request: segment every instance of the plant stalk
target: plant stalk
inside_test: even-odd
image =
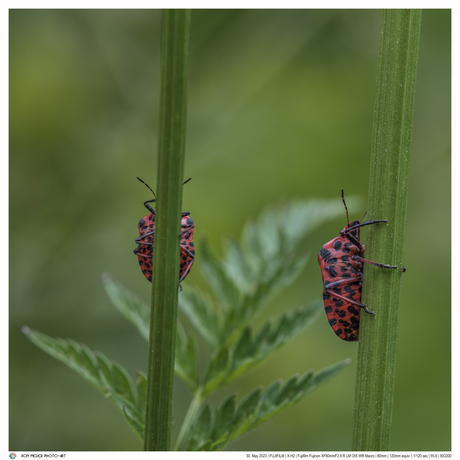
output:
[[[157,195],[155,221],[155,236],[153,265],[152,298],[147,379],[147,392],[144,443],[144,450],[170,451],[172,416],[172,405],[177,311],[178,301],[180,249],[180,228],[182,201],[182,190],[185,148],[188,66],[190,23],[190,10],[163,10],[162,21],[161,87]]]
[[[398,266],[397,270],[385,269],[365,264],[363,278],[363,301],[376,315],[361,313],[357,376],[355,400],[353,440],[353,451],[389,451],[393,406],[400,297],[403,266],[404,239],[406,222],[409,169],[416,77],[421,21],[421,10],[387,9],[382,14],[377,82],[377,93],[375,101],[368,209],[370,219],[388,219],[388,223],[370,226],[367,232],[365,257],[369,260]]]

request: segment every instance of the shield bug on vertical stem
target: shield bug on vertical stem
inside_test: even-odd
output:
[[[139,231],[139,236],[135,241],[139,246],[132,252],[137,255],[140,267],[145,277],[151,282],[152,276],[155,228],[155,211],[150,204],[156,201],[156,195],[148,184],[138,177],[137,179],[146,185],[153,194],[155,198],[144,202],[144,206],[148,209],[149,213],[139,221],[138,225]],[[181,283],[191,270],[195,257],[195,253],[193,241],[194,223],[189,212],[182,212],[181,222],[180,243],[180,261],[179,284],[182,290]],[[191,178],[182,183],[187,183]]]
[[[370,261],[364,258],[365,245],[360,242],[360,229],[364,226],[387,222],[387,220],[371,220],[363,222],[366,212],[360,221],[349,222],[348,211],[342,189],[342,199],[346,212],[347,224],[340,232],[339,236],[330,241],[323,246],[319,254],[318,259],[321,269],[323,281],[323,299],[326,313],[330,324],[337,336],[346,341],[358,341],[359,331],[360,310],[362,309],[369,314],[375,314],[361,303],[362,292],[363,264],[367,263],[382,268],[395,268],[399,267]]]

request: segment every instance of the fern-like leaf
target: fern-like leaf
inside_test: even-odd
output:
[[[108,273],[104,273],[102,277],[104,287],[112,303],[119,312],[129,321],[135,325],[142,336],[148,341],[149,337],[150,310],[145,303],[140,300],[132,293],[117,281],[113,279],[112,275]]]
[[[23,331],[29,340],[48,354],[64,363],[93,385],[103,394],[113,400],[118,407],[122,410],[128,422],[139,436],[143,438],[143,428],[145,413],[145,384],[135,385],[126,370],[118,364],[110,360],[101,353],[91,351],[87,346],[79,344],[72,340],[56,339],[24,326]]]
[[[261,388],[256,388],[243,398],[237,407],[235,394],[227,398],[216,411],[212,410],[210,404],[206,405],[199,417],[204,417],[202,412],[206,411],[206,433],[212,433],[207,439],[202,435],[195,434],[190,440],[186,450],[221,450],[225,445],[295,404],[305,396],[336,376],[350,361],[346,360],[316,373],[310,371],[302,376],[295,375],[283,384],[281,380],[274,382],[263,391]],[[200,427],[205,421],[197,421]]]
[[[177,327],[176,342],[175,371],[178,376],[188,385],[192,392],[196,390],[198,386],[198,355],[196,341],[193,336],[188,336],[180,323],[178,322]]]
[[[149,333],[150,311],[146,304],[141,301],[120,283],[113,278],[110,274],[106,273],[102,277],[105,289],[111,301],[117,310],[127,319],[136,326],[141,335],[148,341]],[[176,373],[189,387],[193,391],[197,388],[198,382],[196,339],[191,335],[187,336],[181,324],[178,322],[176,341],[175,368]],[[204,298],[196,294],[191,291],[182,303],[188,305],[192,305],[193,312],[190,316],[194,318],[200,318],[195,312],[199,311],[200,305],[206,305]],[[215,329],[209,328],[210,331]]]
[[[262,362],[273,352],[300,333],[314,321],[322,311],[322,303],[319,299],[311,305],[293,312],[285,313],[276,323],[269,321],[254,335],[252,330],[249,326],[245,328],[238,341],[230,347],[223,347],[216,350],[212,356],[208,372],[205,377],[203,395],[209,394],[224,385],[229,383],[250,370]]]

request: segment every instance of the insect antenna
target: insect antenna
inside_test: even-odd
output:
[[[154,192],[148,184],[143,181],[143,180],[138,177],[136,178],[143,183],[148,187],[153,194],[156,199],[156,196]]]
[[[348,210],[344,197],[344,192],[342,188],[341,192],[342,196],[342,200],[346,211],[347,220],[347,224],[349,225],[349,221]]]
[[[366,210],[361,220],[360,219],[360,223],[364,221],[365,216],[366,216],[368,211]]]
[[[156,199],[156,195],[149,185],[143,181],[143,180],[138,177],[137,178],[137,179],[149,188],[149,189],[153,194]],[[190,178],[186,180],[183,184],[183,185],[190,181],[192,179]]]

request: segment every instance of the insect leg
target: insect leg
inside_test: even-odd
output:
[[[155,215],[155,211],[148,203],[154,202],[157,200],[153,199],[152,200],[148,200],[144,202],[144,205],[149,211]]]
[[[135,241],[137,244],[142,243],[140,244],[153,245],[153,243],[151,242],[146,242],[142,241],[142,239],[149,236],[154,235],[155,232],[153,231],[151,231],[135,239]]]
[[[133,251],[138,257],[143,257],[151,259],[152,257],[151,255],[141,254],[143,253],[138,253],[136,252],[137,248]]]
[[[360,248],[362,247],[362,246],[361,242],[352,235],[351,236],[350,231],[364,226],[380,223],[385,223],[389,221],[385,220],[370,220],[353,226],[352,226],[340,231],[340,234],[345,236],[348,239],[354,244]]]
[[[362,279],[362,275],[351,278],[344,278],[340,280],[331,282],[329,283],[325,283],[324,286],[327,289],[335,288],[344,284],[351,284],[349,283],[357,284],[361,283]]]
[[[363,262],[371,264],[381,268],[390,268],[397,269],[398,267],[399,266],[395,266],[379,263],[367,260],[358,256],[354,256],[353,259],[359,261],[359,262]]]
[[[375,313],[367,309],[367,306],[358,302],[353,299],[351,299],[336,293],[333,291],[328,290],[330,289],[325,288],[325,292],[326,292],[334,297],[340,298],[341,299],[356,306],[364,309],[364,311],[370,314],[375,314]]]

